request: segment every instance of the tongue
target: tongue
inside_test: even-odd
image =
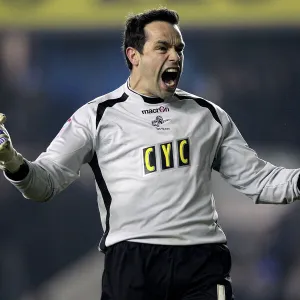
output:
[[[163,82],[167,85],[166,86],[170,87],[175,85],[175,80],[170,80]]]

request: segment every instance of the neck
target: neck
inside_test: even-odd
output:
[[[148,97],[156,97],[156,96],[147,91],[146,88],[143,87],[143,81],[141,77],[142,76],[137,75],[132,72],[130,75],[129,80],[129,85],[130,89],[131,89],[137,93]]]

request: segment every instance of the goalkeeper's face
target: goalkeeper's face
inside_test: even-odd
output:
[[[177,25],[173,25],[167,22],[155,21],[145,26],[146,41],[143,49],[143,53],[135,53],[132,75],[132,88],[144,95],[166,99],[173,95],[178,85],[182,71],[184,58],[183,53],[184,44],[181,33]]]

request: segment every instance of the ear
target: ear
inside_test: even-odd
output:
[[[140,59],[140,54],[135,48],[129,47],[126,50],[126,54],[128,58],[132,64],[133,66],[137,67],[139,65]]]

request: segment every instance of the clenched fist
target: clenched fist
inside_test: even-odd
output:
[[[23,162],[23,158],[21,154],[17,153],[15,149],[13,147],[9,134],[4,125],[5,120],[6,122],[6,117],[4,114],[0,113],[0,169],[3,170],[7,170],[12,173],[16,172],[19,168]]]

